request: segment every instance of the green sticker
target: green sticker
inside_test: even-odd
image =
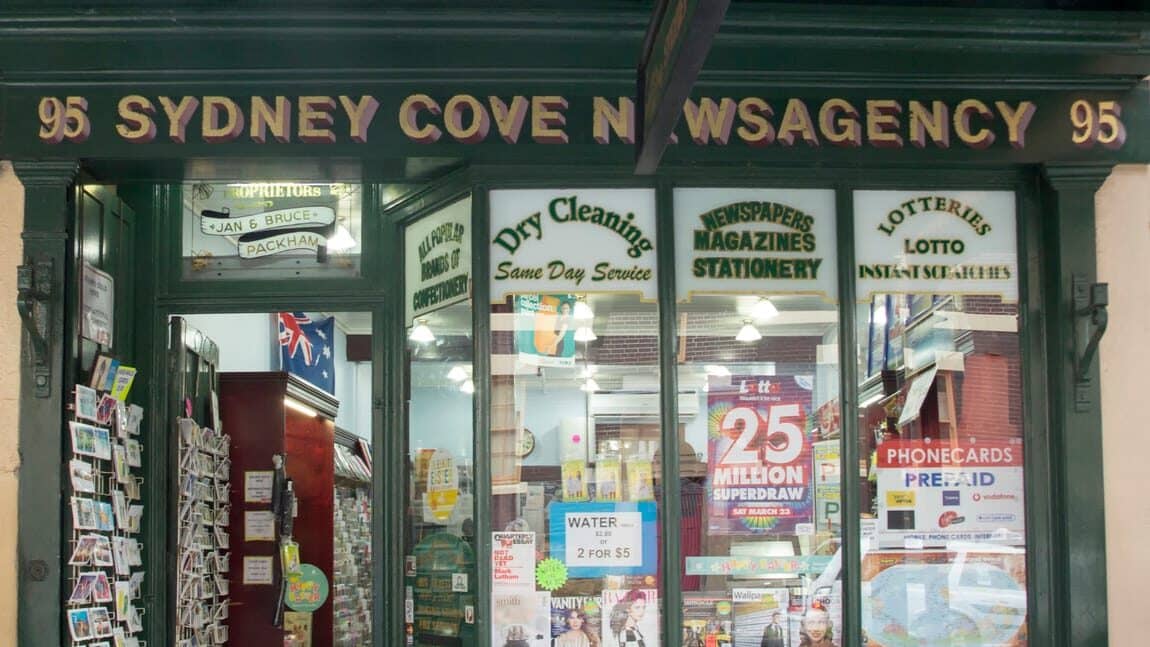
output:
[[[286,605],[294,611],[303,612],[313,612],[317,610],[326,602],[329,592],[328,580],[324,573],[316,566],[309,564],[300,564],[298,575],[292,575],[287,578],[287,588],[285,598]]]
[[[552,558],[548,558],[539,562],[536,568],[536,578],[538,586],[542,589],[550,591],[560,588],[567,582],[568,576],[567,567],[559,560]]]

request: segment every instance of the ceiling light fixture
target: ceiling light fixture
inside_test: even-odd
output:
[[[475,390],[475,386],[473,380],[467,379],[462,383],[460,387],[460,391],[466,394],[473,394]]]
[[[579,342],[588,342],[596,340],[597,337],[590,326],[582,326],[577,328],[574,334],[574,339]]]
[[[729,369],[721,365],[709,364],[704,366],[704,370],[707,375],[719,377],[726,377],[732,375]]]
[[[327,239],[326,246],[329,251],[342,251],[356,247],[357,243],[348,230],[344,225],[338,225],[335,234],[331,237]]]
[[[776,317],[779,313],[777,309],[770,299],[764,297],[759,299],[757,303],[752,307],[751,316],[758,321],[764,321]]]
[[[409,340],[419,343],[428,343],[436,340],[435,335],[427,325],[427,319],[420,319],[409,335]]]
[[[594,317],[594,312],[586,301],[584,297],[578,297],[574,307],[573,318],[578,321],[592,320]]]
[[[583,392],[592,392],[599,391],[601,387],[592,377],[588,377],[580,388]]]
[[[761,339],[762,335],[752,323],[750,320],[744,320],[744,324],[735,337],[736,341],[747,342],[755,342]]]
[[[456,365],[451,368],[446,377],[450,380],[455,382],[459,382],[467,379],[468,373],[462,366]]]

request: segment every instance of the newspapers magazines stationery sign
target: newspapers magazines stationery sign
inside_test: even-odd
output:
[[[511,294],[614,292],[640,293],[645,300],[657,300],[654,191],[647,189],[605,189],[571,190],[498,190],[490,192],[491,298],[493,303],[501,303]]]
[[[991,295],[1012,303],[1018,300],[1015,195],[1008,191],[854,191],[857,296],[860,302],[870,302],[872,295],[885,293]]]
[[[407,322],[413,322],[417,317],[467,299],[470,293],[471,236],[471,199],[467,198],[454,203],[407,226],[405,233],[405,269],[407,302],[406,306]]]
[[[711,534],[746,534],[795,532],[797,523],[812,523],[813,504],[811,443],[806,431],[811,397],[810,382],[797,376],[737,376],[711,378],[708,384],[708,466],[706,488],[708,499],[708,529]]]
[[[830,300],[837,298],[837,260],[835,253],[835,195],[831,190],[727,189],[684,188],[674,190],[676,233],[676,287],[679,301],[688,301],[695,294],[814,294]]]
[[[1024,540],[1023,445],[1011,441],[967,439],[955,444],[925,440],[888,440],[878,446],[876,461],[877,468],[879,543],[887,547],[903,547],[908,541],[929,546],[942,546],[952,541],[991,541],[1020,545]]]

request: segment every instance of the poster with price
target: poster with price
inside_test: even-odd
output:
[[[613,575],[653,575],[657,569],[657,509],[654,501],[631,503],[553,503],[549,508],[551,556],[565,563],[570,577],[577,578]]]
[[[812,450],[808,426],[812,379],[803,375],[737,376],[711,378],[708,387],[708,466],[706,486],[708,501],[708,529],[711,534],[753,534],[794,532],[797,524],[812,522],[813,505]]]

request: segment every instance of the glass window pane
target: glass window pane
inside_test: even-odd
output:
[[[1023,454],[1023,422],[1018,313],[1015,198],[1012,192],[914,191],[858,191],[854,193],[856,238],[858,314],[860,398],[859,425],[863,630],[871,645],[1027,645]]]
[[[182,223],[182,277],[189,280],[280,279],[287,277],[345,278],[359,276],[361,228],[362,185],[345,183],[285,182],[189,182],[182,185],[183,218]]]
[[[451,285],[468,284],[470,268],[470,199],[461,200],[410,224],[405,230],[406,292],[408,334],[406,388],[407,415],[408,505],[404,530],[405,630],[409,645],[457,646],[474,643],[477,598],[473,481],[474,476],[472,307],[468,290],[456,291]]]
[[[834,191],[824,190],[676,189],[674,194],[676,240],[679,410],[682,572],[683,610],[682,646],[694,647],[726,644],[753,647],[840,644],[841,590],[833,557],[840,548],[840,424]]]
[[[654,197],[650,190],[568,190],[560,191],[496,191],[491,193],[492,359],[491,417],[492,541],[492,644],[502,647],[536,645],[628,647],[666,644],[660,628],[663,591],[659,576],[661,423],[659,399],[659,347],[655,276]]]

